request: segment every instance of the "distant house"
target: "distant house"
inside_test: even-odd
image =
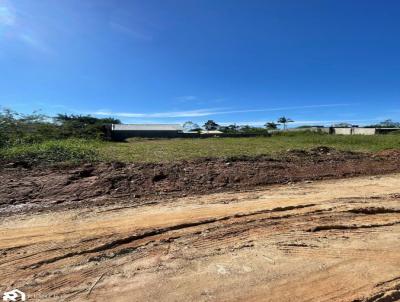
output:
[[[363,127],[354,126],[352,127],[333,127],[331,128],[331,132],[332,134],[345,135],[368,135],[383,134],[387,134],[391,132],[398,131],[400,130],[399,128],[383,128]]]
[[[202,130],[201,129],[200,134],[206,134],[204,135],[209,134],[215,134],[213,135],[223,134],[223,132],[218,130]]]
[[[338,135],[368,135],[383,134],[387,134],[396,131],[400,131],[400,128],[386,128],[364,127],[360,127],[356,125],[351,125],[347,127],[340,127],[336,126],[328,127],[313,126],[307,127],[291,128],[283,131],[294,132],[307,131],[323,133]],[[275,133],[280,132],[283,130],[269,130],[269,133]]]
[[[400,132],[400,128],[375,128],[376,134],[387,134],[393,132]]]
[[[184,130],[182,126],[178,124],[111,124],[111,137],[116,140],[123,140],[129,138],[135,137],[152,138],[169,138],[180,137]]]

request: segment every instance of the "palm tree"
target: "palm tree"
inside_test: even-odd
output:
[[[277,129],[278,126],[279,125],[273,122],[267,122],[264,126],[269,130],[273,130]]]
[[[293,119],[288,118],[283,116],[284,117],[280,117],[277,122],[278,124],[282,124],[285,131],[287,128],[287,124],[295,121],[291,120]]]

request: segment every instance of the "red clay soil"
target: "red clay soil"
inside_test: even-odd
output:
[[[167,198],[233,190],[245,190],[264,185],[331,178],[338,178],[362,175],[373,175],[400,172],[400,151],[388,150],[378,153],[362,153],[344,152],[324,147],[319,147],[309,151],[293,150],[274,158],[265,156],[253,157],[240,157],[224,159],[206,159],[168,163],[105,163],[87,164],[79,166],[23,167],[16,163],[3,164],[0,170],[0,214],[19,211],[52,209],[63,207],[89,206],[122,201],[140,204],[158,201]]]

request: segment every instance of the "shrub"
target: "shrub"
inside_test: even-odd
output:
[[[96,150],[96,145],[100,144],[99,142],[74,139],[68,139],[70,140],[45,141],[47,142],[12,146],[13,147],[0,149],[0,160],[8,162],[22,162],[31,164],[44,163],[72,162],[71,163],[98,161],[99,157],[98,153]]]
[[[275,136],[294,137],[310,137],[324,135],[329,135],[326,133],[321,132],[323,131],[315,131],[304,129],[305,130],[291,131],[281,131],[273,132],[272,135]]]
[[[119,120],[111,118],[96,118],[91,116],[73,115],[66,115],[59,114],[53,119],[41,114],[35,113],[27,115],[18,113],[7,109],[2,110],[4,111],[0,111],[0,148],[13,146],[21,144],[27,144],[38,143],[50,140],[72,138],[103,139],[107,139],[107,130],[106,125],[120,123]]]

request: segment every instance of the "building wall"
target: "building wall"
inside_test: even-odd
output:
[[[376,133],[376,129],[374,128],[366,128],[358,127],[355,127],[351,128],[333,128],[333,133],[337,135],[375,135]]]
[[[135,130],[115,130],[110,133],[113,140],[124,140],[128,138],[138,137],[147,138],[173,138],[180,137],[182,136],[180,131],[171,131],[165,130],[159,131],[155,130],[149,131],[141,130],[143,131]]]
[[[310,132],[325,133],[329,134],[330,132],[330,128],[328,127],[309,127],[307,128],[289,128],[285,130],[275,129],[277,130],[268,130],[268,132],[273,133],[278,133],[283,131],[292,132]]]
[[[352,133],[352,128],[334,128],[334,134],[339,135],[351,135]]]
[[[317,132],[320,132],[329,134],[331,133],[331,129],[329,127],[326,127],[322,128],[318,128]]]
[[[375,135],[376,133],[376,129],[374,128],[353,128],[353,134],[358,135]]]

